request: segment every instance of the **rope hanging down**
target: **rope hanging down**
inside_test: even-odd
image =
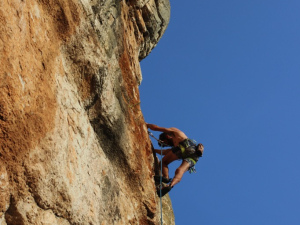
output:
[[[161,145],[161,158],[160,162],[161,168],[160,185],[160,201],[161,215],[161,225],[163,225],[163,221],[162,210],[162,151],[163,145]]]
[[[163,141],[157,139],[152,133],[148,131],[149,135],[158,141],[158,142],[162,143],[162,144],[161,145],[161,158],[160,163],[161,169],[160,167],[161,172],[160,179],[160,201],[161,217],[161,225],[163,225],[162,207],[162,196],[161,198],[162,194],[162,150],[164,143],[161,142]]]

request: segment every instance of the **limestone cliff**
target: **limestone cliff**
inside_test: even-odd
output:
[[[0,4],[0,190],[0,225],[54,224],[97,224],[101,225],[124,224],[159,224],[159,199],[156,195],[153,179],[153,156],[140,105],[138,86],[142,79],[139,61],[149,54],[163,34],[168,24],[170,13],[169,0],[2,0]],[[164,201],[164,216],[165,224],[175,224],[170,200],[167,196]]]

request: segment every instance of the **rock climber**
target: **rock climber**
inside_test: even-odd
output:
[[[146,123],[147,127],[148,128],[154,131],[164,132],[160,134],[158,144],[163,147],[168,146],[173,147],[162,151],[162,155],[164,155],[160,163],[162,163],[162,180],[165,184],[170,182],[170,184],[162,188],[161,193],[161,197],[160,194],[160,190],[156,191],[161,198],[172,189],[176,184],[180,182],[184,173],[189,170],[191,173],[194,169],[194,167],[198,160],[202,155],[204,150],[204,146],[200,143],[197,145],[196,141],[188,138],[182,131],[178,129],[173,127],[169,128],[160,127],[156,125]],[[168,165],[172,162],[179,159],[183,159],[181,165],[176,169],[174,178],[169,180],[169,173]],[[159,154],[161,154],[161,150],[155,149],[154,151]],[[156,175],[155,179],[160,179],[160,177]]]

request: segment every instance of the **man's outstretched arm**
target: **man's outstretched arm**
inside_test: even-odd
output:
[[[176,128],[167,128],[156,126],[158,125],[150,124],[146,123],[147,127],[148,128],[154,131],[158,131],[168,133],[174,132],[178,132],[179,130]]]

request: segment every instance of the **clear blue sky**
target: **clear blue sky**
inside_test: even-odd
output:
[[[169,26],[160,42],[148,57],[141,62],[143,81],[140,87],[141,105],[145,120],[163,127],[178,127],[190,137],[205,145],[204,157],[196,164],[197,174],[186,173],[182,181],[170,192],[177,225],[197,224],[212,225],[300,225],[300,53],[300,0],[253,0],[249,1],[233,0],[171,1],[171,18]],[[181,164],[179,160],[170,165],[170,176],[173,177],[175,169]]]

